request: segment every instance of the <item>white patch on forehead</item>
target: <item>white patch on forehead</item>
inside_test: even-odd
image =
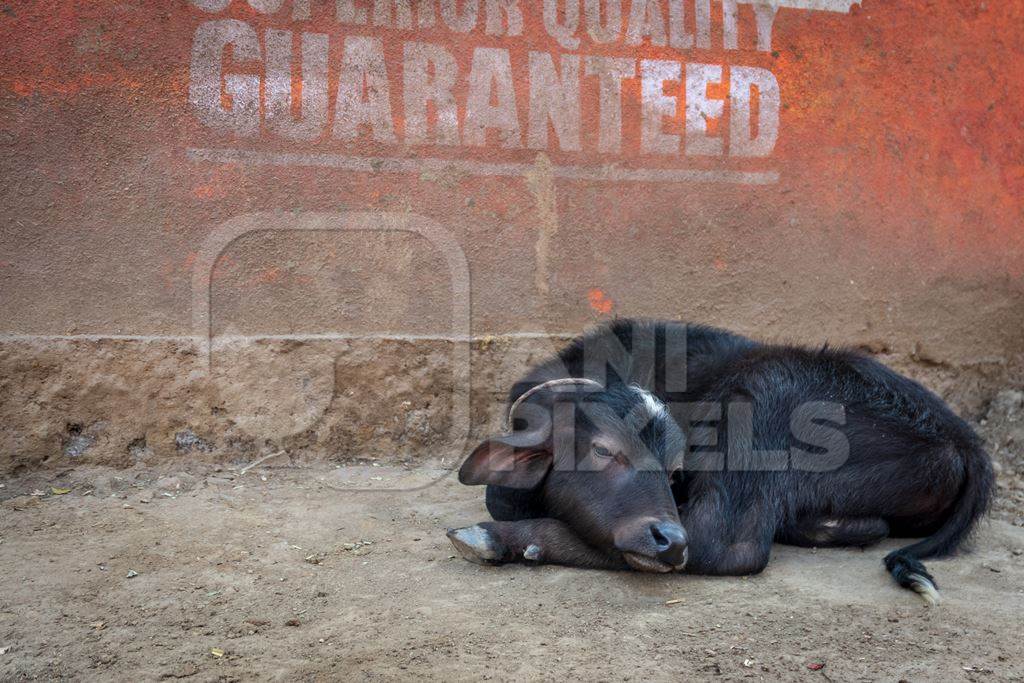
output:
[[[667,417],[667,409],[663,402],[656,397],[650,392],[635,384],[630,386],[638,395],[642,401],[647,411],[651,417],[662,418]]]

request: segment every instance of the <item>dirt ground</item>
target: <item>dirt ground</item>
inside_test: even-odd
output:
[[[1024,605],[1024,493],[1020,455],[1024,438],[1024,393],[1000,393],[978,424],[1000,469],[1000,497],[968,555],[928,563],[942,587],[944,602],[932,609],[888,579],[879,560],[895,540],[865,551],[777,548],[766,572],[753,578],[717,578],[588,571],[554,567],[479,567],[457,558],[443,530],[487,519],[480,489],[463,487],[445,474],[453,459],[426,466],[372,463],[310,464],[281,456],[243,473],[241,466],[177,461],[164,468],[40,470],[0,482],[0,679],[237,680],[548,679],[628,680],[725,678],[827,680],[1024,680],[1021,621]]]

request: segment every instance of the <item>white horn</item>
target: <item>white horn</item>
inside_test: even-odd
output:
[[[521,403],[532,395],[544,389],[552,386],[573,385],[579,385],[595,387],[600,390],[604,389],[602,384],[594,380],[586,378],[560,378],[547,381],[532,387],[517,398],[510,407],[503,428],[504,433],[511,433],[514,413],[517,408]]]

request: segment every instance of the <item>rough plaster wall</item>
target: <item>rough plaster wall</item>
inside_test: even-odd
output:
[[[225,344],[214,350],[209,374],[199,343],[176,341],[11,341],[0,346],[0,388],[5,398],[0,409],[0,472],[77,463],[129,466],[137,462],[153,464],[175,457],[242,462],[283,449],[297,458],[340,460],[355,458],[409,461],[425,457],[450,463],[463,455],[468,443],[501,429],[507,389],[523,368],[542,359],[565,340],[560,338],[497,337],[475,342],[421,341],[270,341]],[[964,414],[978,415],[998,388],[1023,379],[1021,370],[990,362],[957,367],[923,363],[893,355],[882,355],[881,360],[932,386]],[[471,350],[469,370],[456,352],[459,345]]]
[[[715,323],[762,338],[858,344],[923,377],[963,407],[976,409],[996,384],[1015,380],[1024,348],[1023,95],[1016,77],[1024,68],[1021,4],[984,2],[806,3],[840,11],[799,10],[800,2],[783,3],[762,46],[752,5],[739,4],[734,49],[721,2],[709,4],[708,47],[659,45],[656,29],[634,46],[625,37],[600,45],[579,28],[574,48],[544,21],[543,3],[518,2],[523,27],[486,27],[486,3],[479,3],[477,24],[463,34],[438,19],[432,28],[374,26],[371,2],[366,26],[339,22],[336,2],[9,2],[0,9],[0,346],[5,467],[84,455],[114,461],[143,453],[208,452],[222,458],[287,444],[329,454],[442,448],[449,404],[423,398],[446,393],[445,365],[434,346],[453,334],[451,260],[469,267],[470,332],[480,338],[529,332],[558,338],[615,315],[643,315]],[[601,148],[605,123],[595,77],[580,74],[579,150],[567,148],[554,125],[545,123],[547,142],[531,145],[530,52],[550,56],[557,69],[572,55],[631,59],[639,77],[622,81],[620,149]],[[292,31],[297,66],[302,35],[324,35],[329,46],[324,129],[300,142],[281,135],[269,119],[267,44],[271,31]],[[188,94],[197,81],[194,53],[202,26],[230,18],[257,36],[256,60],[237,47],[223,51],[223,77],[248,77],[259,86],[254,131],[210,122],[204,106],[235,107],[226,89],[205,105]],[[410,135],[403,68],[406,48],[420,41],[447,51],[456,66],[454,144],[418,144]],[[349,139],[335,134],[342,54],[351,36],[380,39],[394,136],[384,141],[366,124]],[[741,66],[769,72],[778,83],[778,138],[763,156],[735,157],[730,135],[739,119],[728,88]],[[514,105],[520,147],[491,129],[474,143],[472,129],[496,119],[469,111],[473,63],[480,49],[508,50]],[[721,117],[691,114],[696,91],[669,79],[642,93],[642,60],[722,66],[724,80],[705,94],[724,103]],[[352,214],[429,221],[447,237],[444,250],[415,235],[294,230],[311,216]],[[252,348],[219,364],[236,383],[219,383],[204,369],[196,328],[196,286],[210,286],[208,331]],[[473,364],[475,429],[503,391],[523,366],[480,352]],[[361,391],[324,410],[316,389],[332,377]],[[206,261],[204,245],[239,219],[252,227]],[[658,10],[666,28],[673,5],[686,11],[685,29],[700,41],[696,17],[703,2],[665,2]],[[691,118],[706,136],[723,139],[723,155],[691,154]],[[291,357],[329,357],[302,379],[306,389],[292,394]],[[677,141],[679,153],[662,154],[643,140],[649,120]],[[337,337],[364,335],[406,339],[322,352]],[[284,422],[320,411],[325,415],[306,437],[286,433]],[[294,71],[281,87],[298,101],[314,81]],[[668,115],[644,113],[664,95],[677,98]],[[624,34],[635,3],[622,2]],[[263,414],[244,402],[261,399]]]

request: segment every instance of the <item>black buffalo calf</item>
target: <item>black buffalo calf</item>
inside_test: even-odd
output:
[[[448,536],[466,558],[480,563],[543,562],[589,567],[725,575],[753,574],[765,568],[773,541],[806,546],[866,546],[891,535],[923,538],[885,556],[885,565],[898,583],[934,603],[938,598],[935,583],[920,559],[948,554],[960,547],[988,506],[994,479],[990,461],[972,430],[934,394],[867,357],[851,351],[762,344],[722,330],[675,323],[622,320],[584,335],[528,374],[510,393],[509,430],[479,445],[460,468],[460,482],[487,485],[486,506],[496,521],[450,531]]]

